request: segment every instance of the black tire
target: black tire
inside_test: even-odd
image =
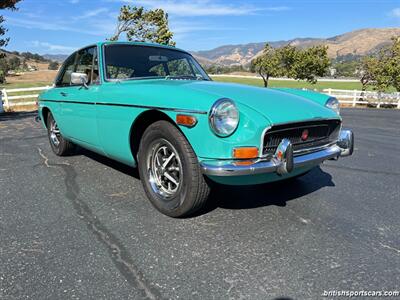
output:
[[[206,203],[210,189],[202,173],[196,156],[190,144],[179,130],[172,124],[166,121],[157,121],[149,126],[145,131],[140,142],[138,154],[138,164],[140,177],[147,196],[155,208],[165,215],[172,217],[183,217],[188,216],[199,210]],[[173,183],[174,179],[178,184]],[[170,191],[175,189],[175,193]],[[163,165],[167,162],[166,166]]]
[[[72,153],[75,147],[73,143],[65,139],[61,134],[57,126],[57,124],[54,118],[51,113],[52,112],[49,112],[47,118],[47,128],[49,141],[52,149],[54,153],[58,156],[64,156],[68,155]]]

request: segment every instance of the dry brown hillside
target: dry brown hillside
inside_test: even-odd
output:
[[[287,44],[291,44],[303,48],[321,44],[329,46],[328,53],[331,58],[350,54],[357,55],[365,55],[374,53],[386,45],[390,43],[393,36],[400,36],[400,28],[386,28],[382,29],[363,29],[347,33],[326,39],[316,38],[298,38],[287,41],[268,42],[272,47],[280,47]],[[221,46],[212,50],[193,52],[194,55],[208,64],[215,63],[225,65],[241,64],[244,65],[249,64],[253,58],[261,54],[266,42],[260,43],[253,43],[241,45],[231,45]]]
[[[329,45],[328,54],[333,58],[338,56],[342,56],[348,54],[364,55],[369,54],[378,50],[384,46],[390,43],[391,37],[396,36],[400,36],[400,28],[388,28],[386,29],[365,29],[352,32],[332,38],[327,40],[326,45]]]

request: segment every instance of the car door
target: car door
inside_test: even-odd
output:
[[[63,122],[66,124],[65,135],[77,143],[98,152],[101,151],[98,137],[96,117],[96,107],[97,95],[99,87],[97,50],[97,46],[93,46],[78,51],[75,58],[75,63],[73,68],[73,72],[80,73],[84,73],[88,76],[88,81],[86,85],[80,84],[72,84],[59,90],[61,101],[61,111]],[[64,76],[71,77],[71,73]]]

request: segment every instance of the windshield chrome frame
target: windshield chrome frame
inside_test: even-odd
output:
[[[123,81],[144,80],[149,80],[166,79],[167,76],[157,76],[135,77],[116,79],[111,79],[107,78],[105,50],[106,46],[119,45],[128,45],[133,47],[137,46],[153,48],[157,48],[170,50],[180,52],[185,54],[191,57],[194,61],[194,65],[202,71],[203,71],[206,76],[203,80],[212,81],[211,77],[207,73],[198,61],[189,53],[180,49],[176,49],[170,48],[154,45],[155,46],[149,45],[142,45],[134,44],[128,42],[124,43],[120,43],[116,44],[110,43],[104,43],[101,48],[102,56],[101,54],[102,64],[103,78],[102,78],[104,82],[119,82]]]

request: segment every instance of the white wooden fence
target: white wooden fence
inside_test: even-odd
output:
[[[339,102],[345,104],[350,104],[354,107],[357,105],[373,105],[379,108],[383,105],[395,107],[400,109],[400,93],[386,93],[367,91],[351,90],[329,89],[324,89],[323,92],[331,96],[338,98]],[[49,89],[52,86],[46,86],[42,87],[38,87],[15,89],[2,89],[0,96],[0,113],[3,109],[8,110],[14,107],[23,106],[35,105],[38,95],[38,93],[33,94],[28,92],[37,92]],[[34,99],[30,101],[23,101],[28,99]]]
[[[0,90],[0,112],[2,105],[4,110],[7,110],[14,107],[36,105],[36,101],[39,94],[38,92],[51,88],[51,86],[46,86],[42,87],[23,88],[17,89],[5,89]],[[29,93],[31,92],[37,92],[35,93]],[[28,100],[32,98],[34,100]]]
[[[394,107],[400,109],[400,93],[388,93],[368,91],[351,90],[329,89],[324,89],[323,92],[327,94],[337,98],[341,103],[346,104],[350,104],[354,107],[357,105],[372,105],[380,108],[382,105]]]

